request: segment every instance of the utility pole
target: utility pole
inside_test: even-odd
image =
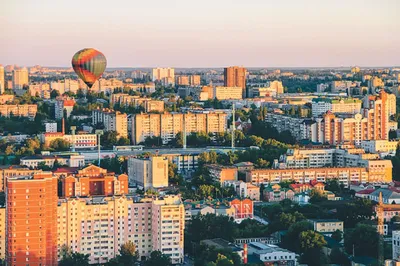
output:
[[[100,139],[104,132],[102,131],[104,130],[96,130],[95,133],[98,137],[98,165],[100,168],[101,158],[101,150]]]
[[[231,147],[232,151],[234,150],[235,146],[235,105],[233,102],[232,107],[232,125],[231,142]]]

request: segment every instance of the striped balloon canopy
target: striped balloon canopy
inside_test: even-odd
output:
[[[96,81],[103,73],[106,67],[107,63],[105,56],[100,52],[92,48],[86,48],[79,51],[73,56],[72,61],[72,66],[77,75],[82,79],[90,89]]]

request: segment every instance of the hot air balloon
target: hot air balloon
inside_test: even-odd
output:
[[[105,56],[100,52],[92,48],[86,48],[79,51],[73,56],[72,61],[72,66],[77,75],[81,78],[88,87],[91,88],[95,82],[103,73],[106,67],[107,62]]]

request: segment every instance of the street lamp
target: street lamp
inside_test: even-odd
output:
[[[98,165],[100,168],[101,159],[100,150],[101,152],[100,137],[104,134],[103,130],[97,129],[99,130],[95,130],[95,133],[98,137]]]

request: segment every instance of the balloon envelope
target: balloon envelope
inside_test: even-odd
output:
[[[73,56],[72,61],[72,66],[77,75],[82,79],[89,88],[91,88],[95,82],[103,73],[106,67],[107,62],[105,56],[100,52],[92,48],[86,48],[79,51]]]

